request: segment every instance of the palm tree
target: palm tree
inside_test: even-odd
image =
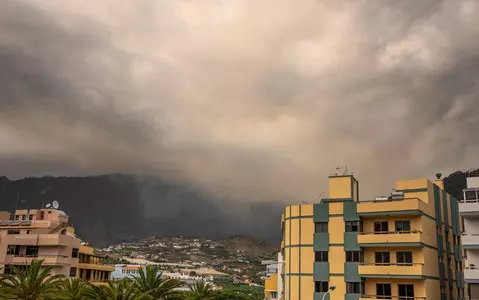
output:
[[[200,280],[195,282],[194,286],[190,287],[190,292],[186,294],[186,299],[189,300],[215,300],[214,291],[209,283],[207,283],[203,280]]]
[[[32,263],[24,268],[13,267],[13,274],[5,274],[7,273],[0,274],[0,290],[2,294],[9,295],[11,299],[34,300],[42,300],[54,294],[59,285],[64,277],[63,275],[59,275],[49,276],[53,268],[52,266],[46,267],[42,267],[43,263],[43,260],[33,260]]]
[[[67,279],[63,281],[59,287],[57,295],[58,299],[67,300],[82,300],[87,299],[88,291],[90,290],[90,286],[86,282],[79,278],[75,278],[71,279]]]
[[[160,300],[165,299],[181,299],[182,297],[181,293],[174,290],[180,286],[180,281],[171,279],[162,279],[162,274],[157,266],[146,266],[146,268],[140,268],[138,276],[134,278],[135,283],[137,287],[141,292],[146,293],[156,299]]]
[[[107,286],[98,286],[90,285],[90,289],[87,293],[88,297],[87,299],[104,300],[152,300],[153,298],[146,293],[141,292],[137,287],[134,281],[130,278],[126,278],[121,280],[115,281],[109,281]]]

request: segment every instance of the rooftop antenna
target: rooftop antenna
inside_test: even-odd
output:
[[[52,205],[54,209],[58,209],[59,207],[59,202],[55,200],[52,202]]]

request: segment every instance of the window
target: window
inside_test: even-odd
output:
[[[315,261],[318,262],[328,262],[328,251],[319,251],[315,252]]]
[[[38,256],[38,252],[39,248],[38,246],[27,246],[26,249],[26,256],[32,257],[36,257]]]
[[[465,195],[466,200],[476,200],[477,198],[476,191],[467,191],[466,190]]]
[[[387,221],[383,221],[381,222],[375,222],[374,225],[374,232],[377,233],[387,233],[388,231],[388,223]]]
[[[4,269],[4,273],[7,274],[11,274],[13,273],[13,269],[11,265],[5,265]]]
[[[358,282],[347,282],[346,285],[346,293],[349,294],[360,294],[361,292],[360,287],[360,283]]]
[[[414,299],[414,285],[412,284],[398,284],[398,288],[399,300],[403,300]]]
[[[363,230],[362,226],[362,222],[360,221],[346,221],[345,224],[345,232],[362,232]]]
[[[391,284],[376,284],[376,297],[379,299],[392,299],[391,294]]]
[[[389,265],[390,263],[390,253],[388,252],[375,252],[375,263],[378,265]]]
[[[68,276],[72,277],[76,277],[77,269],[76,267],[71,267],[70,270],[70,275]]]
[[[398,265],[412,265],[412,252],[397,252],[396,255],[396,260]]]
[[[78,258],[79,249],[77,248],[72,248],[72,258]]]
[[[329,286],[327,281],[319,281],[315,282],[315,292],[318,293],[327,292],[329,290]]]
[[[15,250],[16,246],[14,245],[8,245],[7,249],[7,253],[5,254],[9,255],[13,255],[15,254]]]
[[[11,229],[7,231],[7,234],[12,235],[16,234],[20,234],[20,230],[12,229]]]
[[[315,223],[315,232],[318,233],[327,233],[328,231],[328,223],[326,222],[322,222],[318,223]]]
[[[363,262],[363,252],[359,251],[346,251],[346,262]]]
[[[411,232],[410,223],[410,221],[396,221],[395,224],[395,231],[398,232],[404,232],[408,233]]]

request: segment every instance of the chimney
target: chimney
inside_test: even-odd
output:
[[[444,185],[442,175],[441,173],[436,173],[435,175],[436,177],[435,184],[441,188],[442,189],[444,189]]]

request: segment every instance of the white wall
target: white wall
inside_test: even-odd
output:
[[[479,187],[479,177],[470,177],[468,178],[467,179],[467,187],[470,188],[474,188]]]
[[[464,231],[469,234],[479,234],[479,219],[477,216],[471,217],[473,216],[467,216],[465,217],[464,218]]]

